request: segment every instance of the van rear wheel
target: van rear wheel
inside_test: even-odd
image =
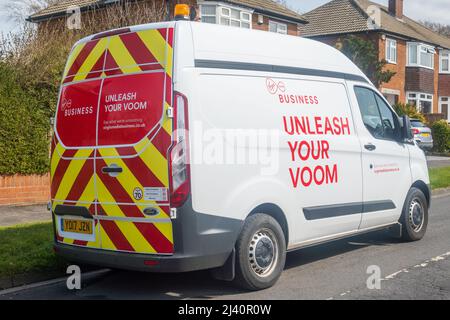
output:
[[[261,290],[273,286],[280,276],[284,268],[286,256],[286,244],[284,234],[280,226],[276,220],[270,216],[265,214],[254,214],[247,218],[242,231],[236,245],[236,274],[235,283],[243,288],[251,290]]]
[[[424,194],[420,189],[413,187],[409,191],[405,201],[400,222],[402,226],[402,239],[406,241],[417,241],[423,238],[425,234],[427,228],[428,220],[428,207],[426,198]]]

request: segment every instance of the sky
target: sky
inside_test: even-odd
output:
[[[446,24],[450,24],[450,0],[405,0],[405,14],[410,17],[417,20],[429,20],[434,22],[438,22]],[[18,29],[20,25],[16,22],[8,19],[8,14],[3,6],[13,0],[0,0],[0,33],[2,32],[7,33]],[[307,12],[329,1],[330,0],[286,0],[290,7],[302,13]],[[375,2],[382,4],[387,5],[388,0],[372,0]]]

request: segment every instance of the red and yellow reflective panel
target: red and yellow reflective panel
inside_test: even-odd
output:
[[[51,194],[54,208],[59,204],[87,207],[93,218],[93,226],[96,237],[93,242],[64,238],[57,234],[57,240],[66,244],[130,252],[161,254],[173,254],[172,224],[170,219],[168,201],[149,198],[146,193],[150,190],[167,190],[169,186],[167,152],[171,144],[172,120],[166,116],[166,111],[172,104],[173,28],[126,33],[93,40],[77,45],[72,51],[66,66],[56,120],[56,133],[52,143],[51,170]],[[101,172],[103,167],[120,166],[123,171],[117,177]],[[156,214],[151,216],[144,215],[144,209],[152,208]],[[128,112],[117,113],[124,110]]]

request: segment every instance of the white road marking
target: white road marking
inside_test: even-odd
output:
[[[35,283],[7,289],[0,291],[0,296],[9,294],[13,294],[18,292],[41,287],[48,286],[56,284],[67,281],[67,277],[62,277],[60,278],[54,279],[46,281]],[[87,277],[91,277],[98,276],[105,274],[111,271],[110,269],[100,269],[102,270],[98,270],[90,272],[82,273],[81,275],[82,279]]]
[[[431,262],[438,262],[444,260],[449,257],[450,257],[450,250],[449,252],[442,254],[427,260],[422,263],[416,265],[412,268],[424,268],[430,265]],[[400,270],[389,275],[380,280],[385,281],[386,281],[394,279],[397,275],[404,273],[409,273],[410,270],[407,268]],[[340,294],[338,295],[342,297],[350,293],[351,293],[351,291],[347,291]],[[325,300],[333,300],[334,298],[335,297],[331,297],[327,299]]]

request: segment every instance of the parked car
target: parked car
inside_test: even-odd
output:
[[[423,123],[418,119],[410,119],[412,130],[414,137],[414,139],[418,144],[420,148],[429,150],[433,148],[433,141],[432,132],[430,128],[429,128]]]

